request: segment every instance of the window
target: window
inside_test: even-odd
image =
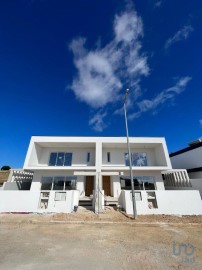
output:
[[[90,152],[88,152],[87,155],[87,162],[90,162]]]
[[[51,153],[50,155],[49,166],[55,166],[56,164],[57,157],[57,153]]]
[[[146,153],[134,153],[133,152],[132,157],[133,166],[147,166],[147,157]]]
[[[107,152],[107,162],[111,162],[110,157],[110,152]]]
[[[132,166],[147,166],[147,157],[146,153],[138,152],[140,153],[132,153],[131,156]],[[127,166],[131,165],[129,163],[129,157],[128,153],[125,153],[125,165]]]
[[[66,192],[55,192],[55,201],[66,201]]]
[[[74,176],[67,176],[65,182],[65,190],[75,190],[76,188],[76,177]]]
[[[57,153],[51,153],[50,156],[49,162],[49,166],[71,166],[72,164],[72,153],[59,152]]]
[[[59,176],[51,177],[53,176],[49,176],[47,177],[42,177],[41,184],[41,190],[76,190],[76,183],[77,177],[75,176]]]
[[[154,178],[149,176],[145,176],[144,179],[144,183],[143,181],[144,187],[144,189],[147,190],[155,190],[155,183]]]
[[[54,177],[53,190],[64,190],[64,185],[65,177],[63,176],[57,176],[59,177]]]
[[[57,161],[56,165],[59,166],[63,166],[64,164],[65,153],[63,152],[59,152],[57,157]]]
[[[65,159],[64,166],[71,166],[72,164],[72,153],[65,153]]]
[[[134,176],[133,180],[134,182],[134,189],[137,190],[155,190],[155,181],[154,177],[150,176]],[[131,190],[131,182],[130,177],[124,176],[126,177],[122,176],[124,177],[120,177],[121,181],[121,189],[126,190]]]
[[[52,189],[52,185],[53,177],[42,177],[41,190],[51,190]]]

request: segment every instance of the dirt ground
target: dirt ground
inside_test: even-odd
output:
[[[202,217],[182,217],[160,216],[140,216],[135,221],[121,213],[116,211],[112,208],[108,208],[105,213],[98,216],[91,212],[81,208],[77,213],[67,214],[59,214],[43,215],[31,214],[27,215],[17,214],[0,214],[0,270],[39,270],[46,269],[50,270],[55,269],[63,270],[76,269],[96,270],[109,269],[141,269],[202,269]]]
[[[56,221],[71,222],[100,222],[111,223],[109,222],[134,223],[165,223],[175,223],[180,224],[178,223],[186,224],[190,223],[197,224],[202,224],[202,216],[180,216],[158,215],[144,215],[138,216],[135,221],[132,216],[129,216],[122,211],[118,211],[112,207],[107,206],[103,213],[101,213],[98,215],[91,211],[86,209],[85,207],[79,207],[79,211],[68,214],[61,213],[53,214],[45,214],[47,215],[41,214],[0,214],[0,222],[28,222],[28,221],[32,223],[37,222],[58,222]]]

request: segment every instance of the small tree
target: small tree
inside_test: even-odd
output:
[[[11,167],[7,165],[5,165],[2,167],[1,168],[2,171],[6,171],[11,169]]]

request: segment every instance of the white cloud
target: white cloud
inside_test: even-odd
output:
[[[201,128],[202,126],[202,119],[200,119],[199,121]]]
[[[99,111],[90,119],[89,124],[89,125],[93,127],[94,130],[99,132],[103,131],[104,128],[106,128],[106,123],[105,125],[104,118],[108,115],[106,114],[108,113]]]
[[[186,40],[189,36],[192,31],[194,30],[192,26],[191,25],[187,25],[185,26],[176,33],[175,34],[174,36],[169,38],[166,42],[165,45],[165,49],[167,49],[173,44],[182,40]]]
[[[133,40],[137,40],[139,37],[143,35],[143,27],[141,18],[137,16],[138,15],[134,12],[126,12],[118,16],[117,14],[115,17],[114,26],[115,38],[117,42],[121,42],[122,41],[127,43],[131,43]]]
[[[141,96],[142,92],[140,86],[140,82],[143,76],[147,76],[150,72],[146,54],[142,52],[142,47],[141,40],[143,36],[143,26],[142,19],[139,17],[134,9],[130,7],[131,8],[120,14],[115,15],[113,25],[113,38],[103,47],[99,41],[99,45],[94,49],[88,49],[86,45],[86,38],[81,37],[73,39],[69,46],[73,54],[73,58],[77,73],[72,82],[70,88],[74,93],[77,99],[89,105],[93,110],[94,114],[89,121],[89,125],[95,130],[100,132],[107,127],[106,121],[110,114],[118,114],[123,113],[123,108],[117,107],[123,103],[124,87],[130,88],[130,93],[127,106],[130,113],[129,118],[132,119],[140,117],[142,113],[154,110],[159,106],[170,100],[172,100],[185,89],[190,77],[182,77],[174,86],[163,91],[151,100],[145,99],[137,103],[137,99]],[[188,38],[189,34],[194,29],[190,26],[185,26],[182,30],[178,31],[174,36],[167,41],[167,48],[175,42]],[[134,100],[138,107],[138,111],[134,113]]]
[[[151,99],[152,100],[145,99],[141,101],[137,104],[139,109],[137,112],[130,114],[128,118],[131,119],[139,118],[142,114],[143,113],[156,109],[159,106],[172,99],[177,95],[184,91],[186,86],[191,79],[191,77],[190,77],[186,76],[188,77],[183,77],[179,79],[175,85],[169,88],[164,90],[158,94],[155,98]]]
[[[77,38],[72,41],[69,47],[73,53],[74,59],[74,64],[77,70],[77,74],[74,78],[70,88],[79,100],[88,104],[91,108],[98,109],[104,108],[109,103],[113,104],[121,99],[121,91],[124,91],[122,82],[129,87],[133,88],[134,99],[139,95],[139,84],[141,76],[147,76],[149,73],[149,68],[147,64],[147,56],[141,52],[141,45],[140,41],[143,34],[143,25],[141,19],[134,10],[131,10],[115,16],[113,27],[113,38],[109,43],[102,47],[91,50],[86,49],[86,38]],[[98,125],[96,129],[101,131],[103,126],[100,113],[96,113],[93,120],[98,119],[97,121],[90,121],[90,125]]]

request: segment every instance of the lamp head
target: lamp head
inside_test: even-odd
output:
[[[126,89],[126,92],[124,93],[128,94],[129,93],[129,89]]]

